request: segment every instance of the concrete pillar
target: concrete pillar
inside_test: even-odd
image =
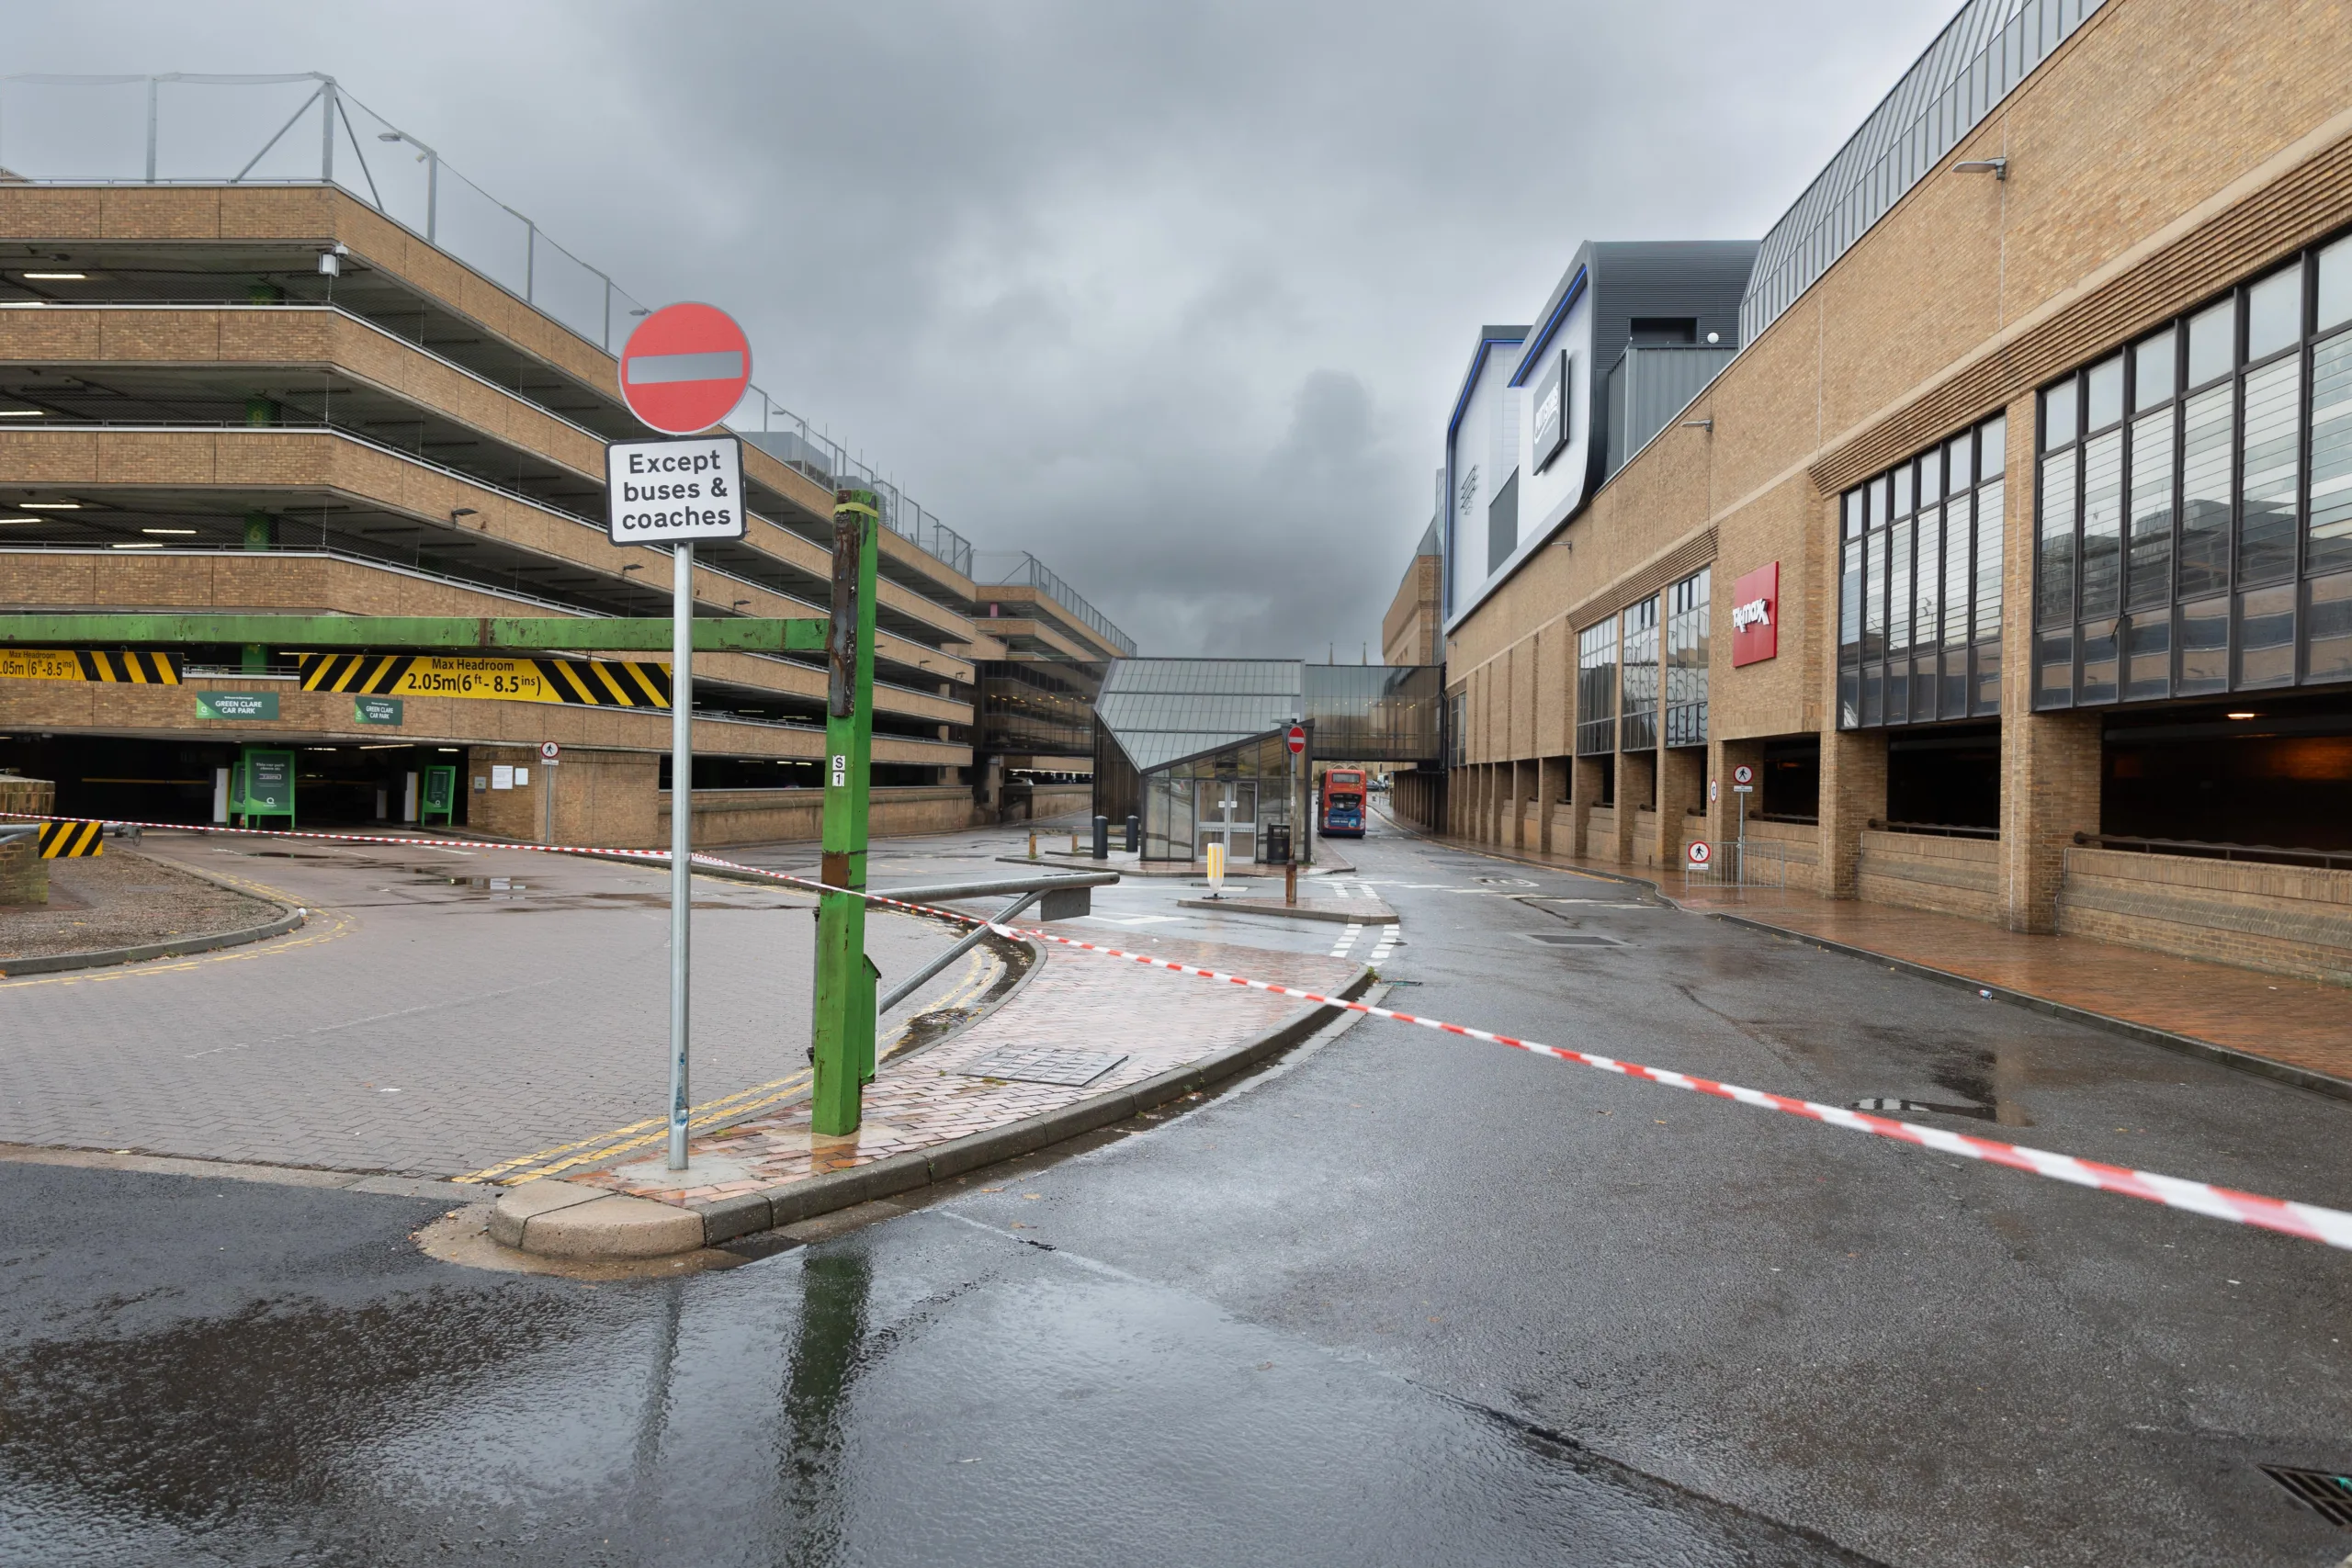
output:
[[[1704,807],[1707,752],[1700,748],[1670,748],[1660,751],[1659,825],[1656,851],[1660,867],[1672,868],[1680,863],[1682,840],[1686,834],[1692,808]]]
[[[1537,849],[1540,853],[1547,855],[1555,852],[1555,817],[1562,775],[1560,760],[1544,756],[1536,761]]]
[[[1509,765],[1509,833],[1507,841],[1515,852],[1523,852],[1527,847],[1526,820],[1529,799],[1527,789],[1528,763],[1516,758]]]
[[[1585,858],[1596,852],[1589,840],[1589,821],[1591,811],[1600,799],[1604,762],[1599,756],[1576,756],[1571,762],[1572,776],[1569,842],[1567,852],[1572,857]]]
[[[2004,924],[2011,931],[2045,933],[2057,928],[2056,906],[2064,877],[2064,856],[2076,831],[2095,833],[2099,829],[2102,749],[2100,716],[2097,712],[2041,714],[2020,711],[2005,705],[2002,730],[2001,869]]]
[[[1887,738],[1884,731],[1831,731],[1823,736],[1818,837],[1817,891],[1826,897],[1856,897],[1861,836],[1871,818],[1883,818],[1886,807]]]
[[[1757,792],[1747,797],[1747,813],[1751,819],[1760,808],[1763,747],[1762,740],[1722,740],[1712,742],[1709,750],[1710,779],[1715,786],[1715,798],[1708,804],[1708,839],[1720,849],[1733,844],[1738,836],[1740,818],[1739,798],[1734,791],[1735,768],[1744,764],[1756,771]]]
[[[1617,863],[1630,864],[1638,861],[1637,826],[1639,810],[1656,805],[1657,752],[1645,750],[1618,753],[1616,789],[1616,829],[1611,852]]]

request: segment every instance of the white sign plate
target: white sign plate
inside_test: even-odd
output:
[[[742,537],[745,532],[740,440],[731,436],[614,443],[607,446],[608,535],[616,545],[651,544],[681,540]]]

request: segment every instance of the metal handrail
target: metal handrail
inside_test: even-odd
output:
[[[2001,835],[1998,828],[1987,828],[1973,825],[1939,824],[1895,821],[1871,818],[1867,821],[1868,829],[1928,835],[1997,840]]]
[[[2241,856],[2251,861],[2315,861],[2324,867],[2341,863],[2352,864],[2352,851],[2332,851],[2222,841],[2195,840],[2097,834],[2079,831],[2073,835],[2074,844],[2083,847],[2115,848],[2151,852],[2184,851],[2200,856],[2216,855],[2226,862]]]

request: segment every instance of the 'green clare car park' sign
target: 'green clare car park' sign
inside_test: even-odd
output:
[[[196,695],[198,718],[206,719],[254,720],[276,721],[279,716],[279,697],[274,693],[198,692]]]
[[[399,726],[403,723],[403,699],[374,696],[361,696],[355,699],[355,716],[359,725]]]

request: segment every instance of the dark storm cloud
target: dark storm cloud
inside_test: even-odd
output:
[[[1668,0],[1661,5],[944,3],[845,6],[433,3],[269,11],[206,4],[84,5],[12,16],[12,71],[323,71],[643,299],[716,300],[752,328],[762,386],[859,453],[987,553],[1032,549],[1153,651],[1351,656],[1369,640],[1428,516],[1445,412],[1478,322],[1525,318],[1583,238],[1758,236],[1947,18],[1954,0]]]

